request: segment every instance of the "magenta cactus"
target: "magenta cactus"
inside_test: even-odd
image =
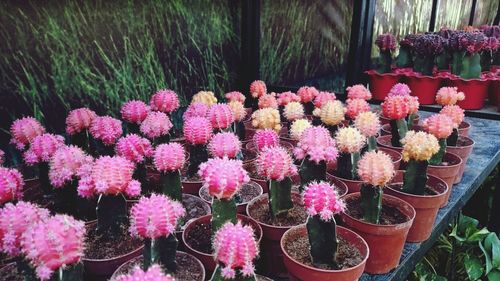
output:
[[[226,104],[222,104],[218,103],[220,104],[215,104],[209,108],[208,117],[214,129],[227,129],[235,120],[233,113],[230,107]]]
[[[189,105],[184,113],[183,118],[184,122],[185,121],[193,117],[201,117],[206,118],[210,107],[204,103],[198,102],[194,102]]]
[[[288,103],[293,102],[300,102],[300,97],[294,93],[290,91],[286,91],[288,92],[283,92],[278,94],[277,97],[277,102],[279,106],[286,106]]]
[[[432,156],[432,158],[428,161],[432,165],[441,165],[444,155],[446,151],[447,143],[447,139],[452,135],[455,125],[452,119],[448,116],[444,114],[435,114],[423,120],[423,127],[425,131],[435,136],[439,141],[440,148],[438,152]]]
[[[8,203],[0,210],[0,250],[11,257],[15,257],[19,255],[21,251],[21,235],[32,225],[45,220],[50,216],[49,211],[31,203],[21,201],[16,204]]]
[[[302,86],[304,87],[299,88],[297,92],[300,98],[302,103],[308,103],[313,101],[315,97],[319,94],[319,91],[314,87],[306,86]]]
[[[362,99],[347,99],[346,104],[346,116],[347,116],[352,120],[356,119],[356,118],[360,113],[370,111],[370,106],[366,100]]]
[[[260,152],[256,160],[256,166],[258,174],[263,177],[272,180],[281,181],[288,177],[293,176],[297,174],[297,169],[293,162],[291,155],[283,148],[279,146],[275,146],[273,147],[264,147]]]
[[[173,112],[174,111],[179,108],[180,105],[179,100],[177,95],[174,91],[167,89],[163,89],[165,90],[160,90],[155,93],[151,98],[150,101],[151,110],[163,112],[168,114]]]
[[[137,100],[134,100],[127,102],[123,105],[121,109],[121,113],[122,119],[130,123],[136,124],[140,125],[142,122],[147,116],[150,110],[150,108],[147,104],[142,101]]]
[[[94,119],[90,127],[90,132],[94,138],[102,142],[104,145],[109,146],[113,145],[121,136],[123,132],[122,131],[122,123],[120,120],[113,118],[109,116],[99,116]]]
[[[242,161],[225,158],[213,158],[215,159],[210,159],[206,162],[201,164],[198,173],[203,179],[204,183],[207,185],[209,194],[219,199],[231,199],[236,192],[240,189],[243,184],[249,182],[249,176],[242,166]]]
[[[0,167],[0,205],[10,201],[13,201],[21,199],[23,194],[22,191],[24,186],[24,182],[23,178],[21,174],[18,170]]]
[[[257,150],[260,151],[266,147],[278,146],[279,144],[279,137],[277,133],[274,130],[270,129],[263,129],[265,130],[260,130],[256,131],[254,135],[252,140]]]
[[[187,142],[193,145],[204,145],[208,143],[212,136],[212,130],[213,132],[212,126],[209,120],[205,118],[199,117],[192,117],[194,118],[187,119],[184,124],[183,131]]]
[[[341,200],[340,200],[339,196],[335,190],[335,186],[330,184],[326,182],[313,182],[305,187],[303,194],[303,199],[304,205],[309,215],[310,216],[314,216],[319,215],[320,219],[324,221],[328,221],[332,220],[334,215],[343,212],[345,208],[345,203]]]
[[[223,279],[232,279],[240,274],[245,277],[255,277],[253,261],[257,256],[259,252],[258,245],[253,233],[253,229],[249,226],[244,226],[239,222],[235,224],[231,223],[224,224],[220,230],[216,234],[213,242],[214,254],[216,261],[224,267],[216,269],[215,276],[219,274]]]
[[[97,117],[97,114],[93,111],[87,108],[78,108],[70,111],[66,119],[66,130],[67,134],[71,136],[79,133],[89,129],[91,125],[93,120]]]
[[[392,34],[388,33],[385,33],[378,36],[375,42],[375,44],[379,47],[380,51],[394,51],[396,48],[396,42],[395,38]]]
[[[267,90],[266,85],[263,81],[259,80],[255,80],[257,81],[253,81],[250,86],[250,95],[251,93],[252,97],[257,98],[261,97],[263,95],[267,94]]]
[[[130,274],[117,277],[116,281],[172,281],[176,281],[169,275],[165,275],[162,271],[161,267],[158,265],[152,265],[147,271],[143,271],[140,267],[136,267]]]
[[[396,96],[409,96],[411,92],[411,91],[407,84],[403,83],[397,83],[391,88],[388,94],[389,97]]]
[[[57,149],[64,145],[64,138],[61,136],[48,133],[45,133],[34,138],[32,141],[28,150],[24,152],[24,159],[26,163],[30,166],[37,164],[41,162],[48,162]]]
[[[373,97],[371,93],[365,86],[361,84],[357,84],[346,88],[347,96],[348,99],[358,99],[369,100]]]
[[[223,157],[234,158],[240,153],[241,149],[241,143],[238,137],[234,133],[228,132],[221,132],[213,136],[208,145],[209,152],[212,157],[216,157],[223,158]]]
[[[154,152],[154,164],[156,169],[161,172],[169,172],[181,170],[184,165],[186,160],[186,154],[184,149],[182,145],[178,143],[169,143],[167,144],[162,144],[158,146]]]
[[[237,91],[232,91],[225,94],[225,97],[229,104],[229,102],[231,102],[236,101],[242,103],[244,103],[246,99],[246,98],[241,92]]]
[[[63,146],[58,149],[51,158],[49,166],[49,178],[52,185],[57,188],[61,188],[66,184],[72,181],[78,174],[79,169],[84,165],[88,165],[92,163],[93,159],[84,152],[83,150],[76,146],[70,145],[72,146]]]
[[[335,140],[331,136],[329,132],[326,128],[319,126],[315,126],[306,129],[302,134],[297,145],[296,149],[294,150],[294,154],[297,159],[303,159],[307,157],[312,161],[318,164],[322,161],[331,162],[335,161],[338,153],[336,147]]]
[[[141,163],[145,161],[145,159],[151,157],[153,153],[153,149],[151,144],[149,140],[141,137],[135,134],[130,134],[126,136],[119,139],[115,147],[116,155],[121,156],[132,162],[137,163]]]
[[[31,117],[26,117],[19,119],[15,120],[11,126],[10,131],[12,138],[10,142],[15,145],[17,149],[22,150],[36,137],[45,133],[45,129],[35,118]]]
[[[335,93],[332,92],[320,91],[314,100],[314,105],[316,108],[320,108],[329,101],[334,101],[336,100],[336,96]]]
[[[154,111],[150,112],[140,126],[140,130],[143,135],[150,139],[155,140],[164,137],[168,135],[170,130],[173,126],[173,125],[167,115],[162,112]]]

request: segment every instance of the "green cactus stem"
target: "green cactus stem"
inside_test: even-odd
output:
[[[161,193],[179,202],[182,202],[182,190],[181,175],[180,171],[171,171],[173,172],[169,172],[161,173],[160,177],[160,181]]]
[[[407,47],[400,47],[399,53],[397,58],[396,61],[396,66],[401,68],[408,67],[412,67],[413,65],[413,61],[410,49]]]
[[[60,267],[54,276],[49,280],[64,281],[79,281],[83,280],[83,276],[84,270],[83,263],[80,262],[69,266]]]
[[[445,50],[440,54],[436,56],[436,63],[438,70],[447,70],[449,69],[450,61],[450,57],[449,53]]]
[[[140,125],[139,125],[135,123],[126,122],[124,127],[125,127],[127,134],[134,134],[141,135],[140,129]]]
[[[446,149],[447,144],[447,140],[445,139],[439,139],[439,142],[440,148],[438,152],[432,156],[432,157],[429,161],[430,164],[433,165],[441,165]]]
[[[153,139],[152,143],[155,147],[161,144],[167,143],[170,142],[171,136],[170,138],[170,134],[167,134]]]
[[[457,146],[458,137],[459,137],[458,129],[456,128],[454,128],[451,135],[447,138],[446,143],[447,146]]]
[[[212,233],[216,233],[225,223],[229,221],[233,223],[237,223],[237,208],[236,203],[234,198],[228,199],[218,199],[214,197],[212,203],[212,217],[211,221],[212,227]]]
[[[49,179],[49,174],[48,176],[49,170],[49,163],[47,162],[42,162],[37,165],[38,167],[38,174],[41,187],[45,196],[52,196],[53,194],[53,189]]]
[[[238,137],[240,141],[244,141],[245,139],[246,134],[245,127],[243,123],[244,122],[235,122],[233,125],[233,130],[234,132]]]
[[[97,230],[99,234],[104,234],[114,236],[119,236],[123,228],[127,223],[127,206],[125,198],[122,194],[114,195],[106,195],[100,194],[98,200],[96,209],[97,215]]]
[[[462,66],[462,61],[465,56],[465,52],[454,52],[452,56],[452,65],[451,63],[452,69],[452,74],[459,75],[460,75]]]
[[[356,153],[340,153],[337,159],[337,168],[336,173],[339,177],[352,180],[356,180],[358,176],[357,171],[358,162],[360,157],[360,153],[358,152],[354,152]]]
[[[391,145],[395,147],[400,147],[402,146],[400,140],[404,138],[405,137],[408,130],[408,126],[406,120],[404,119],[400,119],[396,120],[392,120],[390,121],[392,138],[391,139]]]
[[[377,72],[382,73],[391,73],[392,57],[391,51],[387,50],[388,51],[383,51],[380,53],[379,62],[380,64],[378,68],[377,67]]]
[[[218,265],[217,266],[210,280],[213,281],[225,281],[229,280],[238,281],[257,281],[255,274],[252,274],[252,276],[243,276],[240,270],[236,269],[236,275],[235,277],[231,279],[227,279],[223,277],[222,278],[221,267],[222,266]]]
[[[361,185],[360,195],[361,203],[360,205],[362,213],[363,220],[370,223],[378,224],[382,207],[382,201],[383,191],[382,187],[366,184]]]
[[[142,192],[144,194],[148,194],[152,192],[152,187],[149,183],[148,179],[147,178],[147,171],[146,166],[144,161],[136,164],[136,167],[134,171],[133,178],[137,180],[141,183],[141,187],[143,187]]]
[[[293,203],[291,197],[292,182],[290,178],[287,177],[281,181],[271,180],[269,184],[269,207],[272,219],[274,219],[279,216],[286,214],[289,210],[293,208]]]
[[[24,259],[18,259],[16,262],[17,271],[23,276],[24,281],[37,281],[39,280],[36,275],[36,271],[35,270],[29,262],[28,260]]]
[[[310,246],[310,253],[313,265],[321,268],[325,266],[325,265],[332,268],[337,269],[338,267],[336,256],[337,254],[338,242],[336,232],[336,223],[334,219],[331,221],[326,222],[320,219],[321,218],[317,215],[309,217],[306,224]]]
[[[374,151],[378,149],[376,138],[375,136],[371,136],[367,138],[367,151]]]
[[[414,63],[413,70],[427,76],[432,76],[433,66],[434,68],[434,62],[435,56],[433,56],[427,55],[429,56],[417,56]]]
[[[480,58],[481,70],[482,72],[486,72],[490,71],[492,62],[492,52],[488,50],[481,52],[481,60]]]
[[[305,157],[300,167],[299,172],[301,180],[301,185],[300,183],[299,189],[301,193],[306,185],[313,181],[326,181],[326,174],[327,170],[325,161],[321,161],[317,164],[309,159],[309,157]]]
[[[407,126],[408,130],[412,130],[415,118],[417,117],[417,114],[415,113],[410,113],[407,118]]]
[[[170,236],[153,239],[148,238],[144,240],[143,261],[143,269],[146,270],[153,264],[158,264],[168,273],[176,273],[177,265],[175,260],[178,243],[175,234],[171,234]]]
[[[207,145],[189,145],[188,148],[190,154],[187,175],[189,177],[191,177],[197,174],[199,167],[200,164],[207,161],[208,159],[208,152],[206,146]]]
[[[79,147],[86,152],[92,155],[93,155],[93,153],[91,149],[91,138],[89,133],[88,130],[84,130],[71,136],[70,139],[71,144],[75,145]]]
[[[463,57],[461,62],[460,77],[464,79],[469,79],[480,78],[481,71],[480,56],[479,54],[473,54],[471,55],[466,55]]]
[[[404,174],[403,186],[402,190],[403,192],[418,195],[424,195],[426,185],[427,181],[427,169],[429,162],[427,161],[420,161],[410,160]]]

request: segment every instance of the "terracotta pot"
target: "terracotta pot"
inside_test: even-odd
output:
[[[199,224],[206,224],[210,223],[212,215],[207,215],[196,219],[188,223],[184,231],[182,236],[182,240],[186,247],[186,251],[190,254],[194,256],[201,261],[204,266],[207,273],[207,276],[211,276],[216,267],[214,256],[212,253],[205,253],[197,250],[192,247],[188,242],[187,238],[189,233],[192,231],[193,227]],[[255,232],[255,237],[257,238],[257,242],[260,243],[263,234],[263,230],[257,222],[251,218],[240,214],[237,215],[238,220],[240,220],[246,225],[251,225]]]
[[[435,96],[441,85],[442,79],[443,78],[431,76],[425,76],[413,73],[405,75],[406,81],[411,91],[411,96],[417,96],[420,104],[423,105],[429,105],[435,103]]]
[[[378,147],[389,149],[399,152],[401,155],[403,147],[396,147],[392,146],[391,141],[392,136],[390,135],[382,135],[384,136],[379,136],[377,139],[377,143]]]
[[[401,161],[402,161],[402,157],[401,153],[395,150],[384,147],[381,147],[377,149],[389,155],[393,163],[394,167],[395,171],[396,170],[400,169]]]
[[[439,194],[435,195],[419,195],[409,194],[388,185],[385,193],[391,195],[392,195],[405,201],[412,205],[416,213],[415,218],[408,234],[406,241],[411,242],[421,242],[426,240],[430,237],[435,220],[440,207],[443,204],[448,188],[447,184],[442,180],[432,175],[428,175],[427,187],[428,185]],[[404,171],[399,170],[391,181],[391,183],[403,184]]]
[[[415,216],[415,211],[409,203],[395,197],[388,195],[383,195],[382,204],[386,205],[388,204],[396,208],[408,217],[407,221],[403,223],[394,225],[380,225],[368,223],[356,218],[350,216],[345,213],[340,214],[346,227],[354,231],[362,237],[369,244],[370,254],[365,267],[365,272],[372,274],[384,274],[397,267],[400,259],[407,235]],[[345,201],[356,200],[360,200],[360,192],[346,195]]]
[[[345,179],[343,178],[332,175],[331,176],[337,180],[342,182],[347,186],[348,190],[348,194],[359,192],[363,183],[362,181]]]
[[[373,70],[370,70],[365,72],[369,77],[369,88],[372,94],[373,100],[379,101],[383,101],[392,87],[400,81],[401,75],[393,73],[388,73],[380,74]]]
[[[339,270],[324,270],[303,264],[293,258],[287,253],[285,245],[290,241],[294,241],[299,237],[307,237],[307,229],[305,225],[298,225],[300,226],[295,226],[286,231],[281,240],[281,250],[283,253],[284,262],[289,274],[290,280],[304,280],[327,281],[335,280],[350,281],[357,281],[363,272],[369,255],[369,251],[368,244],[363,239],[363,238],[354,232],[343,227],[337,226],[337,235],[345,240],[359,251],[363,257],[362,262],[355,266],[350,268]]]
[[[381,130],[381,136],[390,135],[392,134],[391,129],[391,127],[389,123],[382,125]],[[412,130],[417,131],[421,131],[422,129],[422,127],[414,122],[414,125],[412,126]]]
[[[446,148],[446,152],[449,152],[454,154],[460,157],[462,160],[459,170],[454,182],[456,184],[460,182],[464,173],[467,161],[472,151],[473,147],[475,143],[472,139],[463,136],[459,136],[458,140],[465,144],[458,146],[447,146]]]
[[[383,116],[381,112],[380,111],[379,118],[383,127],[386,124],[390,124],[390,119],[386,117]],[[418,115],[414,118],[413,123],[414,126],[418,125],[420,120],[420,116],[417,114]],[[387,128],[389,128],[388,132],[390,133],[390,127]],[[382,135],[384,135],[383,133]]]
[[[256,151],[246,149],[242,149],[242,152],[243,154],[248,156],[248,159],[243,161],[243,164],[248,164],[254,162],[257,157],[257,155]]]
[[[202,181],[193,181],[181,180],[183,189],[182,192],[185,193],[194,195],[198,195],[199,191],[199,190],[203,184]]]
[[[293,151],[294,147],[294,146],[291,142],[284,140],[281,137],[280,140],[280,146],[281,146],[287,150],[289,151]],[[249,141],[249,142],[245,144],[245,149],[252,151],[258,152],[256,148],[254,143],[251,141]]]
[[[446,182],[449,187],[445,197],[445,200],[441,207],[444,207],[448,202],[454,183],[462,162],[461,158],[454,154],[446,152],[443,158],[443,162],[454,163],[451,165],[444,166],[440,166],[428,165],[428,173],[436,176]]]
[[[469,132],[471,127],[470,123],[469,123],[465,121],[461,121],[463,122],[459,125],[458,132],[460,136],[463,136],[467,137],[469,136]]]
[[[208,193],[206,184],[199,190],[199,197],[206,203],[210,205],[211,205],[212,201],[212,199]],[[246,215],[246,208],[248,204],[251,200],[248,200],[250,201],[239,203],[237,205],[237,212],[240,214]],[[263,190],[261,186],[260,185],[252,181],[247,184],[258,190],[258,194],[255,198],[263,194]]]
[[[293,147],[297,146],[298,142],[298,140],[296,139],[291,138],[287,135],[280,135],[280,140],[286,142],[290,143]]]
[[[465,99],[462,101],[458,101],[457,105],[466,110],[474,110],[483,108],[486,97],[487,97],[490,81],[485,79],[472,79],[468,80],[460,78],[450,77],[450,83],[452,87],[457,87],[459,91],[463,92],[465,95]]]
[[[327,176],[327,182],[331,183],[336,187],[335,190],[336,190],[339,197],[342,198],[349,193],[349,189],[346,183],[344,182],[340,179],[328,173],[327,172],[326,178]]]

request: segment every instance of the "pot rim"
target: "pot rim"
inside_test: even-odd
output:
[[[251,216],[249,211],[252,205],[253,206],[258,201],[267,200],[268,202],[269,198],[268,200],[269,197],[267,193],[265,193],[261,195],[257,197],[256,197],[248,203],[246,207],[246,214],[260,225],[262,224],[263,225],[270,228],[278,229],[282,229],[282,230],[291,228],[293,226],[277,226],[268,224],[260,221],[256,219]],[[300,194],[294,191],[292,191],[292,203],[293,201],[294,196],[296,196],[300,198]]]
[[[254,198],[258,197],[263,194],[263,188],[257,183],[253,181],[250,181],[244,184],[249,184],[258,188],[259,192],[259,195],[246,202],[238,203],[235,205],[240,206],[245,205],[252,201]],[[210,205],[211,205],[211,202],[205,199],[201,194],[202,189],[206,189],[207,187],[207,185],[205,184],[199,189],[198,194],[199,195],[198,198],[199,198]],[[198,197],[196,196],[192,195],[195,197]]]
[[[462,129],[463,130],[471,127],[471,124],[468,122],[464,120],[459,124],[458,130]],[[461,128],[462,124],[464,127]]]
[[[363,183],[363,181],[359,180],[352,180],[343,178],[335,175],[329,172],[327,172],[327,175],[329,175],[341,181],[345,181],[350,182],[357,184]]]
[[[398,189],[393,188],[387,184],[386,188],[387,188],[394,192],[403,196],[405,196],[422,199],[430,199],[442,197],[446,196],[447,192],[448,192],[449,188],[445,181],[438,177],[429,173],[428,174],[428,179],[432,178],[438,181],[444,185],[446,189],[442,192],[436,195],[417,195],[409,193],[404,192]],[[397,170],[396,173],[403,173],[406,171],[404,170]],[[397,184],[402,183],[404,182],[390,182]]]
[[[444,156],[443,157],[444,159],[447,155],[450,156],[456,160],[458,159],[459,160],[458,163],[451,165],[444,166],[434,165],[429,164],[429,167],[431,167],[435,169],[447,169],[459,167],[462,163],[463,162],[461,158],[457,155],[453,153],[449,152],[445,152]]]
[[[439,80],[443,79],[443,77],[431,75],[424,75],[413,71],[411,72],[406,72],[401,75],[403,75],[407,78],[418,79],[424,79],[435,80]]]
[[[462,148],[466,148],[473,147],[475,145],[475,141],[471,138],[467,136],[462,136],[460,135],[459,134],[458,139],[465,139],[466,141],[470,141],[471,143],[472,144],[461,146],[448,146],[447,144],[447,147],[451,147],[455,149]]]

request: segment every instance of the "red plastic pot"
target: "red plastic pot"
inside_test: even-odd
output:
[[[460,168],[462,162],[461,158],[454,154],[446,152],[443,158],[443,162],[452,163],[451,165],[444,166],[440,166],[428,165],[428,173],[436,176],[446,182],[449,187],[445,197],[445,200],[441,207],[444,207],[448,202],[453,186],[456,177]]]
[[[350,216],[345,213],[341,214],[345,226],[360,235],[366,241],[369,246],[370,254],[365,267],[365,272],[372,274],[384,274],[397,267],[400,259],[407,235],[415,217],[415,210],[410,204],[398,198],[388,195],[383,195],[382,205],[390,205],[396,208],[409,218],[406,222],[394,225],[380,225],[368,223],[362,220]],[[346,195],[345,200],[347,203],[351,200],[360,200],[360,193],[354,193]]]
[[[442,180],[432,175],[428,175],[427,187],[428,185],[439,194],[435,195],[417,195],[406,193],[398,189],[396,189],[388,185],[386,190],[386,194],[392,195],[405,201],[412,205],[416,213],[413,223],[409,231],[406,241],[411,242],[421,242],[427,240],[432,232],[433,225],[440,207],[444,201],[448,188],[447,184]],[[399,170],[391,181],[391,183],[403,184],[404,171]]]
[[[465,94],[465,99],[457,102],[460,107],[467,110],[475,110],[483,108],[486,98],[488,94],[488,89],[490,81],[486,79],[473,79],[467,80],[455,77],[450,79],[450,83],[452,87],[457,87],[459,92],[460,91]]]
[[[435,97],[437,92],[441,86],[442,78],[438,77],[428,76],[424,76],[417,74],[414,73],[405,75],[406,81],[411,91],[411,96],[417,96],[421,105],[429,105],[435,103]]]
[[[472,151],[473,147],[475,143],[472,139],[463,136],[459,136],[458,141],[459,141],[465,144],[464,145],[456,146],[447,146],[446,151],[454,154],[458,156],[462,159],[462,163],[461,164],[454,182],[455,184],[460,182],[464,173],[467,161]]]
[[[469,123],[465,121],[461,121],[463,122],[459,125],[458,132],[460,136],[463,136],[467,137],[469,136],[469,132],[471,127],[470,123]]]
[[[281,240],[281,250],[283,254],[284,262],[289,274],[289,280],[304,280],[327,281],[335,280],[350,281],[357,281],[363,272],[369,255],[369,251],[368,244],[363,239],[363,238],[354,232],[343,227],[337,226],[337,235],[345,240],[359,251],[363,257],[362,262],[355,266],[350,268],[339,270],[324,270],[303,264],[293,258],[287,253],[285,245],[290,241],[294,241],[299,237],[307,237],[307,229],[305,225],[298,225],[300,226],[295,226],[286,231]]]
[[[206,192],[207,187],[205,184],[199,191],[199,197],[206,203],[210,205],[211,205],[212,201],[211,197],[207,198],[208,192],[207,190]],[[237,203],[237,213],[245,215],[246,213],[246,207],[250,201],[247,202]],[[251,185],[255,188],[258,189],[259,193],[257,197],[263,194],[263,190],[261,186],[260,185],[256,183],[251,181],[251,182],[247,183]]]
[[[369,77],[369,88],[372,94],[372,100],[383,101],[392,87],[400,81],[401,75],[393,73],[387,73],[381,74],[373,70],[370,70],[365,72]]]

